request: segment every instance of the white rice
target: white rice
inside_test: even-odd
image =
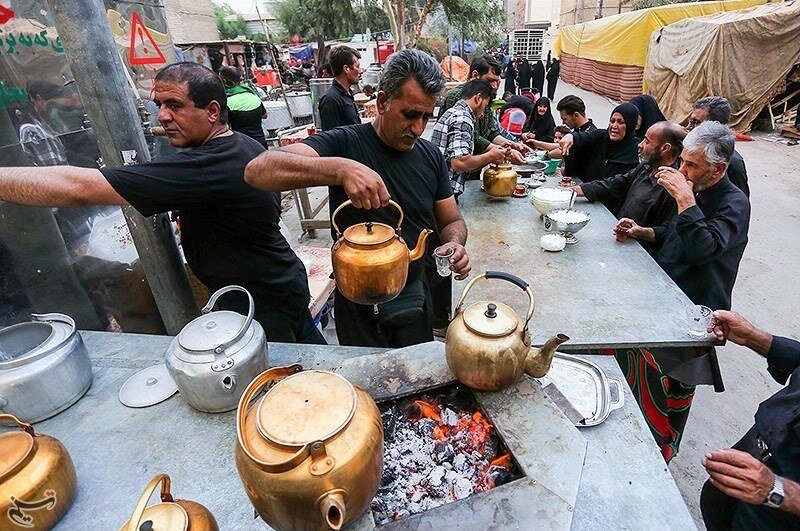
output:
[[[541,201],[552,202],[567,201],[571,198],[572,194],[571,190],[548,187],[546,188],[540,188],[534,192],[534,196]]]
[[[574,210],[560,210],[558,211],[552,211],[547,215],[551,220],[562,223],[577,223],[585,221],[589,218],[586,213]]]
[[[545,234],[540,237],[540,245],[543,250],[548,251],[559,251],[564,249],[566,245],[566,241],[563,235],[557,234]]]

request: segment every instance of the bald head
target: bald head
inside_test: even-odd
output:
[[[677,124],[667,121],[662,121],[654,124],[646,131],[645,136],[639,146],[639,158],[641,163],[649,164],[654,168],[664,165],[672,165],[680,154],[683,148],[682,142],[686,135],[685,130]]]

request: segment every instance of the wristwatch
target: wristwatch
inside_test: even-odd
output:
[[[774,508],[780,508],[784,500],[785,495],[784,494],[783,481],[781,477],[775,474],[774,484],[772,489],[768,495],[764,505]]]

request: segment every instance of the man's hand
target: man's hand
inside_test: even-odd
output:
[[[458,280],[462,280],[466,278],[471,270],[470,262],[466,250],[463,245],[455,242],[449,242],[442,245],[442,248],[446,248],[453,249],[453,253],[450,257],[450,269],[456,274],[455,279]]]
[[[531,132],[524,132],[526,133],[522,133],[521,138],[522,141],[526,143],[533,143],[535,139],[535,134]]]
[[[718,310],[713,313],[712,320],[707,331],[714,333],[719,340],[729,340],[737,344],[749,347],[765,356],[771,347],[772,340],[772,336],[758,329],[742,316],[735,312],[722,310]]]
[[[511,161],[514,165],[524,165],[526,161],[524,155],[518,151],[514,149],[509,148],[507,152],[506,159]]]
[[[626,240],[630,237],[636,239],[644,233],[644,228],[640,227],[636,222],[629,218],[621,218],[613,229],[613,233],[618,241],[622,242]]]
[[[516,150],[524,155],[533,151],[532,148],[523,143],[519,142],[521,143],[512,143],[511,145],[512,149]]]
[[[571,133],[563,136],[561,140],[557,142],[561,148],[563,156],[568,156],[571,148],[574,143],[574,138]]]
[[[748,453],[733,449],[714,451],[708,454],[701,461],[710,476],[710,482],[725,494],[743,502],[756,505],[764,503],[773,487],[775,478],[773,473],[768,467]]]
[[[693,183],[687,179],[683,174],[676,169],[668,166],[661,166],[655,174],[659,183],[676,201],[679,213],[696,204],[693,189]]]
[[[508,158],[513,156],[512,153],[516,153],[510,149],[492,149],[487,152],[489,155],[490,163],[495,164],[503,164]]]
[[[339,172],[341,185],[356,208],[371,209],[376,209],[387,205],[390,198],[388,191],[380,175],[368,167],[358,162],[347,159],[343,159]]]
[[[585,195],[580,185],[573,185],[568,187],[568,189],[575,191],[576,195],[579,197],[585,197]]]

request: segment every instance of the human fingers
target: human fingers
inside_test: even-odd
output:
[[[705,459],[725,463],[739,467],[755,466],[762,463],[748,453],[734,449],[726,449],[722,450],[716,450],[706,454]]]

